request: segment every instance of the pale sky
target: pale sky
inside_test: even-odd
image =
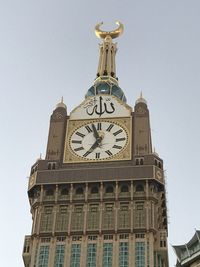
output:
[[[200,0],[122,0],[78,0],[71,1],[65,0],[0,0],[0,105],[1,127],[0,136],[1,158],[1,192],[0,197],[1,209],[0,232],[0,266],[7,267],[23,267],[22,254],[24,236],[31,233],[31,219],[30,208],[27,195],[27,185],[30,169],[41,153],[44,158],[46,147],[50,115],[62,95],[69,112],[82,101],[87,90],[92,84],[96,73],[98,61],[98,40],[94,33],[94,27],[96,23],[104,21],[103,29],[108,30],[115,28],[115,19],[123,22],[125,30],[123,35],[117,39],[118,47],[117,60],[117,74],[119,78],[119,84],[128,99],[128,104],[133,106],[141,90],[148,103],[150,114],[153,143],[160,156],[164,161],[167,179],[169,230],[169,249],[170,267],[175,265],[176,258],[170,244],[184,244],[193,236],[195,228],[200,229],[199,195],[200,183],[199,165],[200,137],[199,101],[200,97]]]

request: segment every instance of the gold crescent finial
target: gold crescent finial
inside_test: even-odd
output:
[[[100,28],[100,26],[104,23],[102,22],[97,24],[95,28],[95,33],[98,38],[104,39],[108,36],[109,36],[113,39],[118,37],[119,36],[123,33],[124,28],[123,24],[119,21],[116,21],[116,23],[118,26],[119,27],[115,30],[111,31],[102,31]]]

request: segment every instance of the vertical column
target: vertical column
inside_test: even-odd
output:
[[[73,184],[71,182],[70,193],[70,203],[72,203],[73,193]]]
[[[44,194],[44,187],[45,186],[41,185],[41,189],[40,193],[41,191],[40,198],[40,202],[44,201],[43,200]]]
[[[103,238],[102,236],[98,236],[97,247],[97,260],[96,258],[97,262],[96,260],[97,264],[97,267],[102,267],[103,257]]]
[[[56,219],[56,215],[58,211],[58,206],[56,205],[54,205],[53,210],[53,221],[52,232],[53,236],[55,233]]]
[[[87,223],[88,209],[88,205],[86,202],[83,207],[84,216],[84,220],[83,224],[84,222],[83,229],[83,234],[85,237],[87,228]]]
[[[38,251],[39,241],[38,237],[35,237],[32,242],[34,243],[32,243],[31,256],[30,267],[34,267],[37,259],[37,255]]]
[[[58,189],[58,185],[56,185],[55,197],[55,201],[57,204],[58,198],[58,192],[59,194]]]
[[[64,266],[62,267],[66,267],[70,266],[70,262],[68,262],[70,258],[69,249],[70,251],[70,245],[69,238],[66,238],[65,243],[65,251],[64,262]]]
[[[113,266],[119,266],[119,243],[118,236],[115,234],[113,242]]]
[[[130,210],[131,216],[131,233],[133,233],[134,225],[134,210],[133,195],[133,181],[131,181],[131,199],[130,206],[131,212]]]
[[[145,208],[146,214],[146,229],[148,232],[149,228],[149,206],[148,191],[148,180],[146,180],[145,188],[146,200],[145,202],[146,206],[145,204],[146,210]]]
[[[64,267],[68,267],[70,266],[71,252],[71,237],[68,237],[66,240],[65,255],[65,262]]]
[[[86,183],[85,190],[85,202],[87,202],[88,198],[88,183]]]
[[[69,219],[68,230],[68,234],[70,237],[71,231],[71,227],[72,219],[73,205],[74,204],[70,204],[69,207]]]
[[[102,203],[103,199],[103,182],[101,182],[100,187],[100,200]]]
[[[87,240],[86,236],[83,236],[81,244],[81,255],[80,262],[80,266],[86,266],[87,256]]]
[[[131,234],[129,237],[129,266],[135,266],[135,239],[134,234]]]
[[[54,266],[55,256],[55,250],[56,242],[56,238],[51,238],[51,241],[49,245],[49,253],[48,266]]]

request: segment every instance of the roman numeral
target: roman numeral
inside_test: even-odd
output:
[[[101,123],[98,123],[97,126],[97,130],[101,130],[102,128],[102,127]]]
[[[85,138],[85,135],[79,132],[76,132],[76,136],[77,135],[83,138],[84,136]]]
[[[83,157],[87,157],[91,152],[92,151],[86,151],[84,155],[83,156]]]
[[[100,153],[96,153],[95,158],[98,159],[100,158]]]
[[[81,144],[82,142],[83,141],[76,140],[72,140],[72,143],[77,144]]]
[[[127,140],[126,139],[125,137],[123,138],[116,138],[116,142],[123,141]]]
[[[105,153],[106,153],[110,156],[112,156],[113,155],[111,151],[109,150],[105,151]]]
[[[106,131],[110,132],[113,127],[114,127],[114,124],[110,124],[108,128],[107,127]]]
[[[88,133],[92,132],[92,130],[87,124],[85,127],[88,132]]]
[[[74,151],[79,151],[85,149],[82,147],[77,147],[79,148],[75,148]]]
[[[122,148],[122,146],[114,145],[113,148],[120,149]]]
[[[115,136],[121,133],[122,132],[124,131],[121,129],[112,134]]]

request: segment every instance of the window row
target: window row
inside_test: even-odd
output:
[[[52,232],[54,224],[55,219],[55,232],[64,232],[68,231],[69,225],[71,231],[82,231],[84,226],[85,217],[86,215],[86,227],[88,231],[94,230],[98,230],[100,227],[104,230],[115,229],[116,226],[119,229],[129,229],[131,226],[131,217],[133,217],[134,227],[138,227],[142,228],[146,227],[146,209],[143,202],[136,202],[134,210],[131,213],[131,209],[129,203],[123,202],[125,203],[120,203],[118,208],[115,207],[114,203],[107,203],[100,209],[100,204],[92,204],[88,205],[87,210],[82,204],[74,206],[72,211],[68,205],[60,205],[56,212],[56,217],[52,206],[45,206],[41,214],[40,225],[40,232]],[[71,226],[70,223],[70,217],[71,219]],[[150,222],[153,221],[151,218]]]
[[[126,267],[130,266],[129,260],[130,256],[129,249],[129,242],[119,242],[118,254],[114,253],[114,248],[113,243],[108,242],[103,244],[103,246],[98,248],[96,243],[90,243],[87,245],[85,262],[83,262],[84,257],[81,255],[82,251],[81,244],[79,243],[72,243],[69,258],[66,254],[66,250],[65,245],[61,244],[57,244],[55,250],[55,254],[53,262],[54,262],[54,267],[64,267],[65,261],[67,261],[70,267],[81,267],[79,266],[94,267],[99,266],[99,260],[97,263],[97,258],[99,259],[98,254],[102,255],[101,262],[103,267],[112,267],[114,263],[114,256],[118,255],[118,267]],[[146,261],[149,262],[149,253],[147,253],[148,248],[145,242],[135,242],[135,267],[146,267]],[[35,265],[33,266],[40,267],[48,267],[50,260],[50,246],[41,244],[37,251],[35,257]]]
[[[58,198],[61,197],[69,197],[70,192],[70,188],[67,186],[59,189],[58,194]],[[44,190],[44,197],[48,198],[54,198],[56,190],[52,187],[50,187]],[[86,190],[84,186],[79,186],[73,189],[73,195],[82,196],[85,194],[85,190]],[[114,194],[116,191],[116,187],[113,185],[108,185],[103,188],[103,193],[106,194]],[[88,194],[91,195],[96,195],[100,193],[100,187],[98,186],[93,186],[88,189]],[[131,189],[129,185],[124,185],[126,184],[122,185],[121,185],[118,190],[119,194],[122,193],[130,193]],[[134,192],[144,192],[145,190],[145,185],[142,183],[136,183],[138,184],[134,185]],[[40,196],[40,191],[37,189],[36,189],[33,194],[35,198]]]

